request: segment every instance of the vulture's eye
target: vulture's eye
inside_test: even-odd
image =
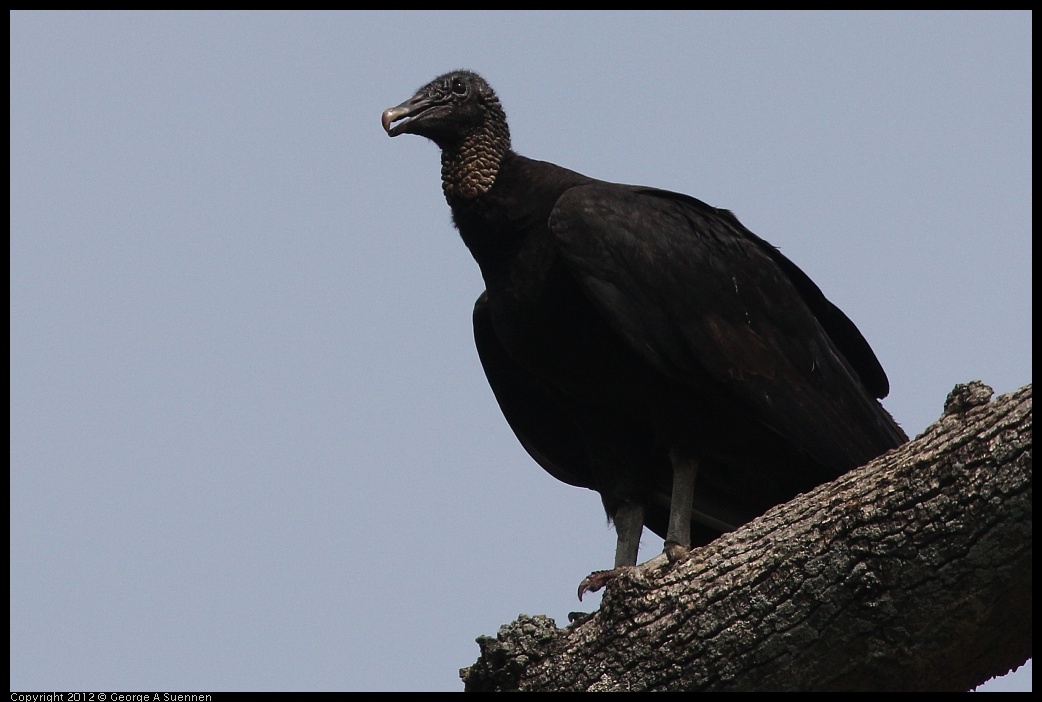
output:
[[[454,78],[452,81],[451,88],[452,92],[457,95],[465,95],[467,92],[467,85],[462,79],[458,78]]]

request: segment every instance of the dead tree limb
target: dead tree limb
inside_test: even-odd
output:
[[[467,690],[585,691],[604,690],[966,690],[1022,664],[1031,656],[1031,385],[990,402],[991,389],[978,382],[956,386],[946,402],[944,415],[913,441],[768,513],[692,554],[689,560],[642,575],[623,576],[608,586],[598,611],[560,630],[547,616],[525,617],[501,628],[497,637],[479,637],[480,659],[461,673]]]

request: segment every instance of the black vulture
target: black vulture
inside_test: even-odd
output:
[[[877,400],[890,391],[887,376],[861,332],[792,261],[746,228],[731,212],[682,194],[653,188],[605,182],[513,152],[505,112],[490,85],[476,73],[461,70],[442,75],[381,116],[388,135],[415,134],[429,138],[441,149],[442,185],[455,225],[480,268],[486,287],[473,310],[474,337],[483,369],[507,421],[526,450],[546,471],[563,482],[597,491],[619,536],[614,569],[586,580],[579,590],[598,588],[620,569],[634,565],[644,525],[663,538],[671,561],[768,510],[905,442],[908,438]]]

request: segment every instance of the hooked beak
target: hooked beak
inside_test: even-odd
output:
[[[412,118],[421,113],[433,105],[425,95],[418,94],[397,106],[389,108],[382,113],[381,121],[383,127],[390,137],[394,137],[407,132]],[[403,119],[407,121],[394,125]]]

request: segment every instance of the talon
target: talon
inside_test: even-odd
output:
[[[614,568],[616,569],[596,571],[587,576],[580,584],[578,590],[578,597],[581,602],[586,592],[595,592],[603,588],[609,582],[617,577],[621,572],[622,568]]]

